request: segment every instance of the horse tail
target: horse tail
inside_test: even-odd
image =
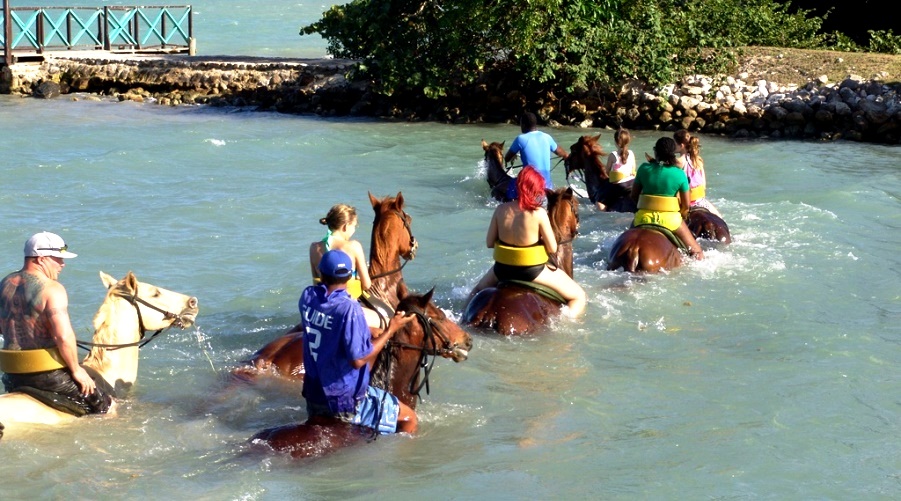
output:
[[[628,248],[627,253],[627,259],[624,263],[624,269],[629,272],[633,273],[637,272],[639,268],[640,258],[639,248],[633,245]]]

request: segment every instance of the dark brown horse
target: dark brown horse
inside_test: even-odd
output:
[[[630,196],[632,181],[627,181],[623,183],[611,183],[606,168],[606,162],[607,156],[599,142],[601,135],[595,136],[583,135],[571,147],[570,155],[566,162],[566,175],[568,180],[577,175],[585,182],[588,199],[593,203],[602,202],[607,212],[636,212],[636,205]]]
[[[690,210],[688,219],[686,222],[689,229],[696,239],[705,239],[729,245],[732,241],[731,236],[728,226],[722,218],[704,208],[699,207],[695,207]]]
[[[474,296],[467,306],[463,319],[465,324],[475,327],[495,330],[504,335],[522,335],[531,333],[546,325],[549,320],[560,312],[563,303],[526,284],[501,282],[497,287],[484,289]],[[572,243],[578,232],[579,223],[578,208],[578,201],[571,188],[561,188],[553,191],[548,191],[548,213],[558,245],[557,254],[550,259],[569,275],[573,276],[573,258]]]
[[[401,300],[396,308],[415,314],[418,319],[398,331],[379,356],[372,369],[371,385],[384,389],[397,396],[400,401],[415,409],[423,388],[429,391],[429,376],[436,357],[440,356],[460,362],[466,359],[472,346],[471,337],[445,316],[444,312],[431,303],[433,290],[424,295],[410,295]],[[289,454],[295,458],[301,458],[321,456],[340,448],[372,439],[374,435],[371,430],[344,423],[336,419],[316,416],[304,422],[263,430],[252,437],[253,449],[272,450]],[[295,367],[287,372],[300,373]]]
[[[371,302],[384,319],[390,318],[401,297],[406,296],[408,292],[401,270],[406,263],[414,258],[418,245],[411,231],[412,218],[405,212],[403,195],[399,192],[396,197],[386,197],[380,200],[369,194],[370,201],[375,212],[370,249],[370,275],[372,282],[370,289]],[[233,374],[243,380],[251,380],[262,374],[271,375],[292,379],[297,378],[302,379],[302,351],[298,334],[302,326],[298,324],[281,336],[261,348],[248,360],[244,361],[242,366],[234,370]]]
[[[507,195],[507,191],[511,182],[516,178],[510,176],[504,166],[504,142],[496,142],[488,143],[482,139],[482,147],[485,152],[484,158],[486,163],[487,179],[491,191],[491,195],[496,201],[505,202],[510,200]]]

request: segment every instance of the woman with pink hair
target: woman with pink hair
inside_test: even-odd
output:
[[[570,317],[580,316],[584,311],[586,303],[586,293],[563,269],[547,266],[549,256],[557,253],[557,244],[547,212],[541,205],[546,196],[544,178],[532,166],[525,166],[516,179],[518,199],[498,206],[493,214],[486,237],[487,247],[495,249],[495,263],[484,275],[470,294],[470,299],[483,289],[495,286],[499,281],[514,280],[533,282],[553,289],[566,300]]]

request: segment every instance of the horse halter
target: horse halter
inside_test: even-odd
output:
[[[401,209],[392,211],[400,219],[404,227],[407,231],[410,239],[410,253],[411,257],[408,259],[403,257],[403,263],[397,269],[371,276],[370,279],[374,280],[378,278],[382,278],[397,273],[401,272],[408,262],[415,258],[415,254],[418,246],[417,242],[412,232],[411,226],[408,221],[409,215]]]
[[[76,341],[76,345],[84,349],[89,350],[94,347],[112,350],[135,346],[142,348],[162,332],[165,328],[157,329],[148,339],[144,340],[147,332],[139,304],[163,314],[164,319],[175,319],[167,328],[174,326],[184,327],[184,324],[180,316],[150,303],[138,296],[136,289],[133,295],[129,295],[117,294],[117,296],[127,300],[135,309],[137,314],[138,320],[140,337],[138,341],[130,343],[118,344],[106,344],[81,341]]]

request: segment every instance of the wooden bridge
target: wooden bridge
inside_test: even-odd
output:
[[[195,42],[193,36],[193,12],[191,6],[120,6],[84,7],[9,7],[9,0],[3,0],[3,14],[0,20],[0,44],[3,48],[4,63],[9,66],[19,61],[43,60],[45,54],[51,52],[88,50],[115,53],[147,53],[152,54],[195,53]]]

